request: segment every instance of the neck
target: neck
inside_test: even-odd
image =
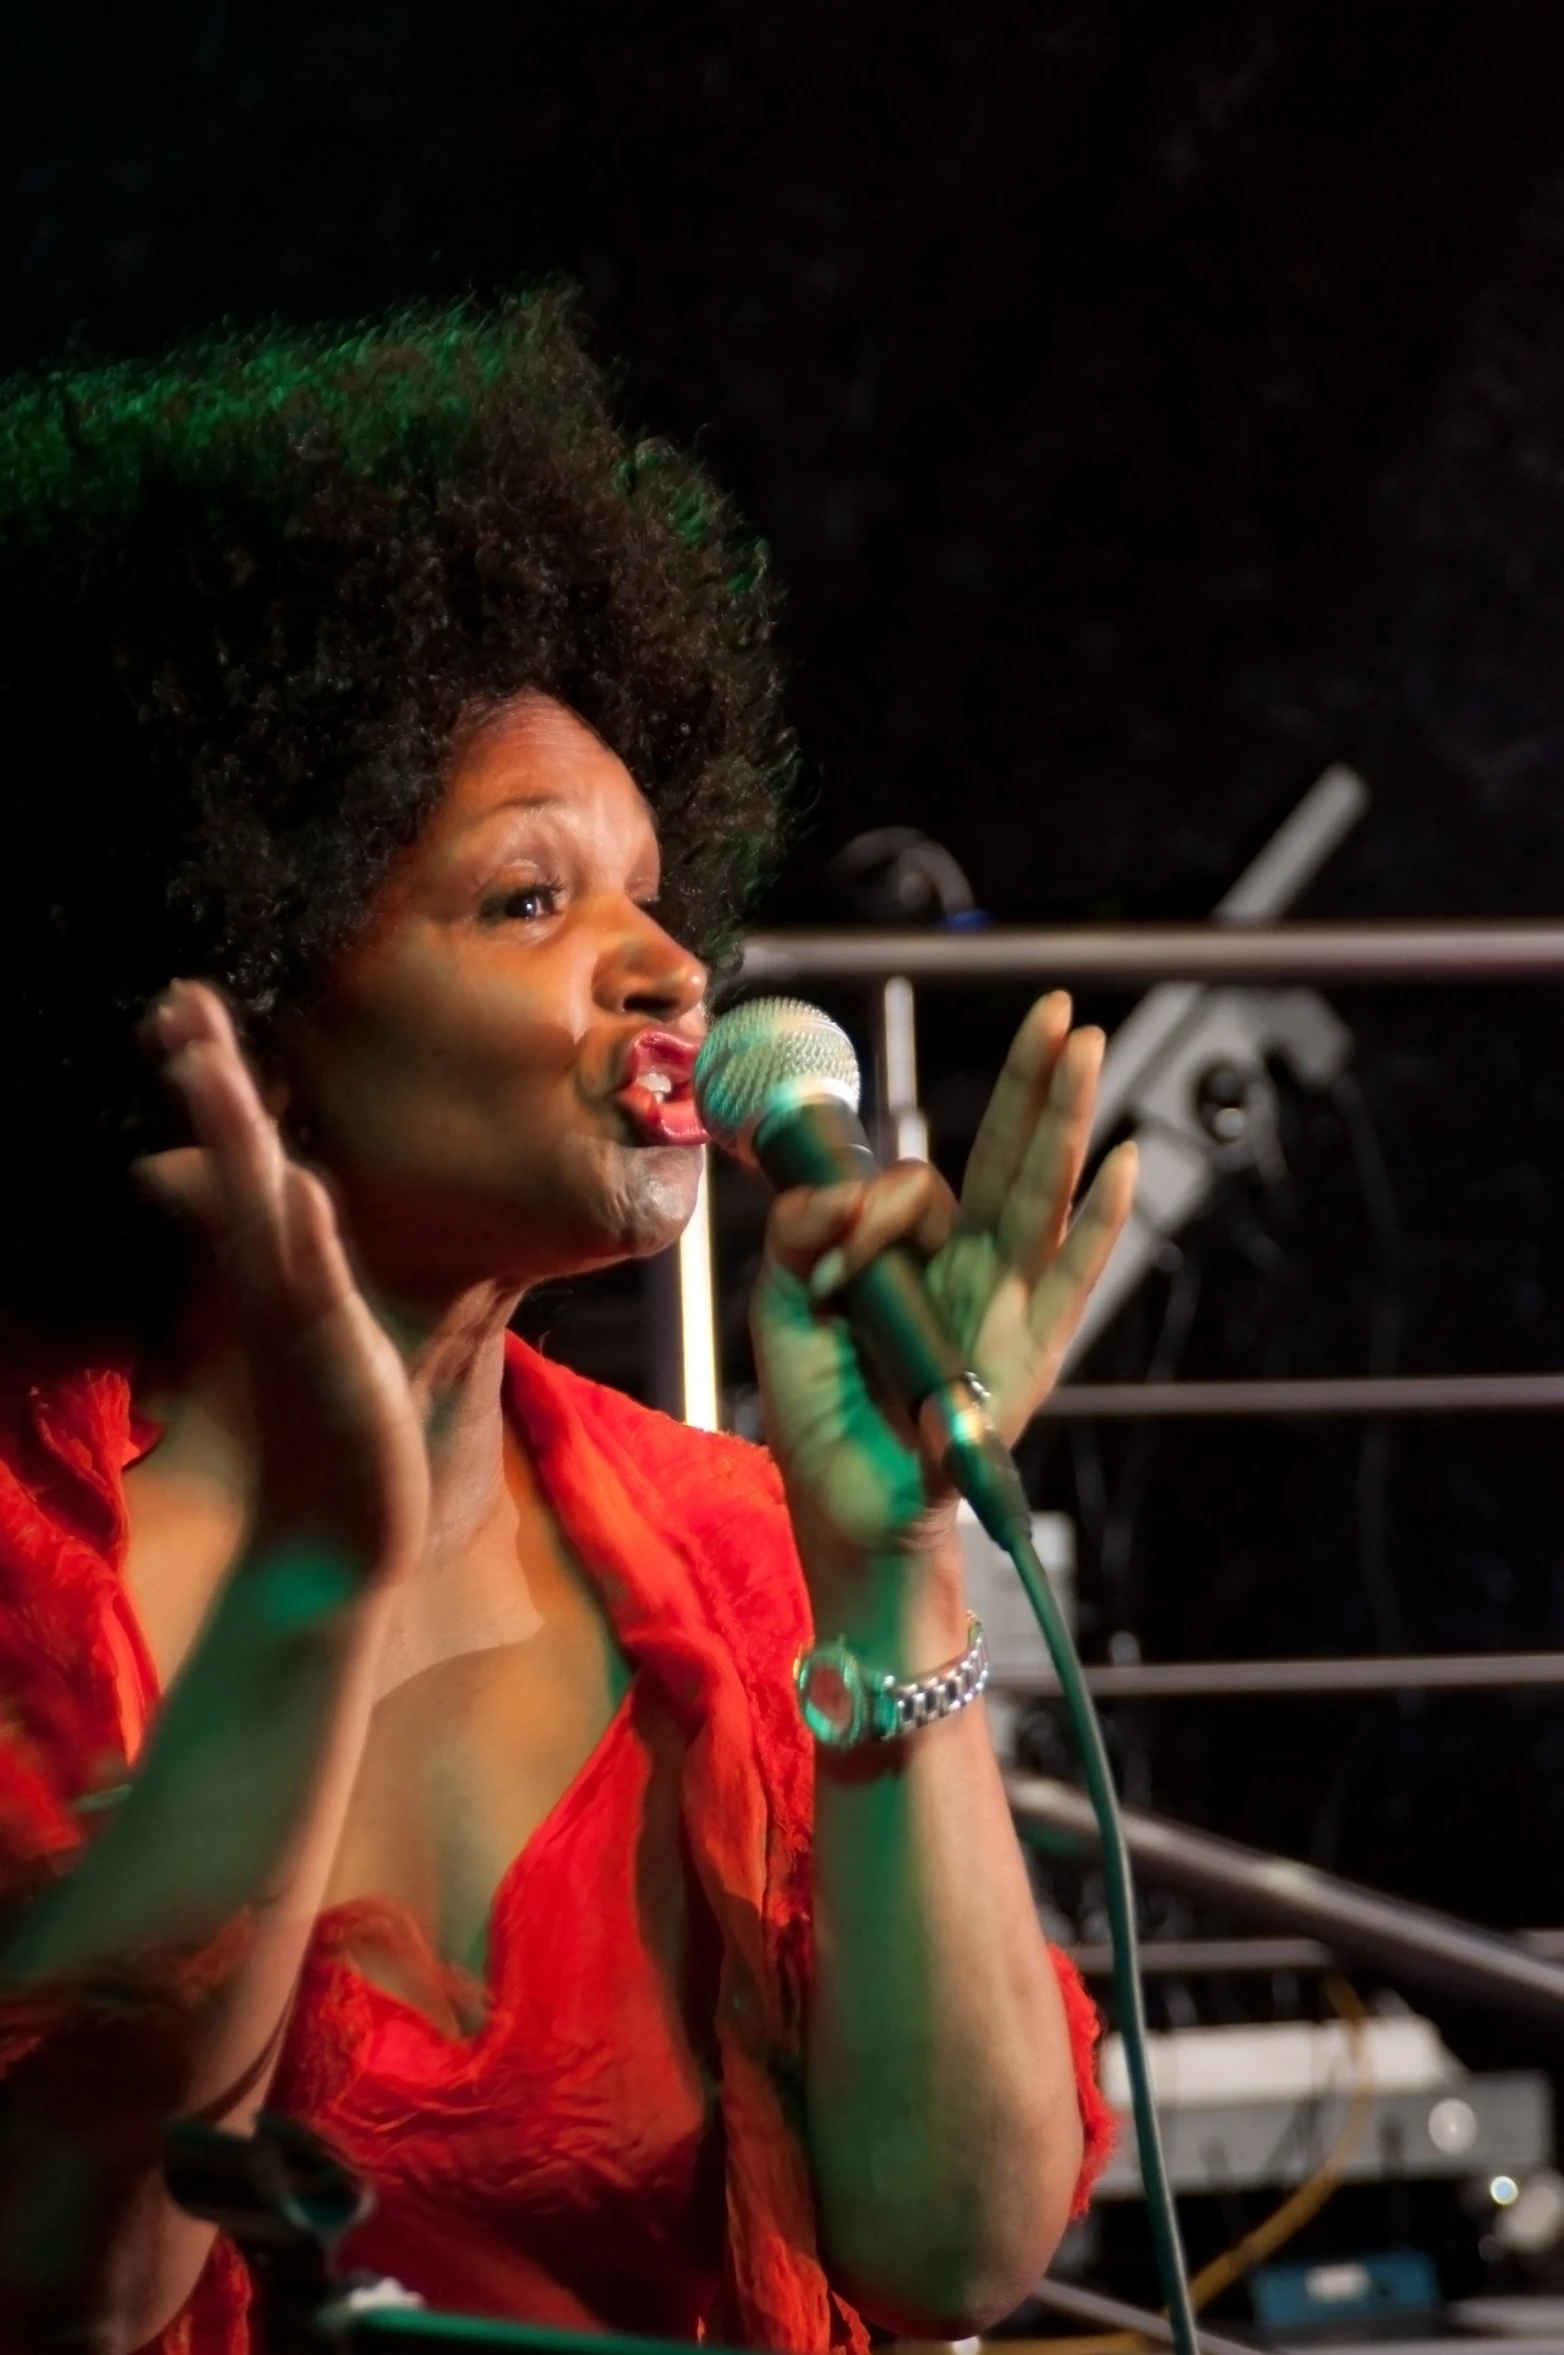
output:
[[[431,1469],[431,1554],[436,1557],[447,1546],[461,1541],[493,1511],[505,1487],[504,1352],[506,1331],[520,1295],[514,1286],[482,1283],[437,1304],[411,1302],[364,1287],[371,1306],[400,1351],[426,1431]]]
[[[426,1430],[431,1472],[430,1561],[462,1543],[493,1513],[505,1492],[504,1351],[506,1329],[520,1297],[515,1285],[478,1284],[439,1302],[415,1302],[363,1284],[367,1300],[401,1355]],[[175,1352],[137,1384],[138,1402],[177,1447],[188,1440],[243,1493],[253,1493],[257,1444],[244,1351],[236,1340],[215,1271],[206,1269],[188,1294]]]

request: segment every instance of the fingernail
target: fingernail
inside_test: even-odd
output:
[[[153,1004],[152,1019],[160,1033],[180,1019],[189,995],[188,984],[177,977],[170,980]]]
[[[807,1288],[811,1300],[817,1303],[827,1300],[840,1286],[846,1274],[847,1263],[845,1251],[839,1247],[833,1247],[824,1253],[816,1263],[810,1275]]]

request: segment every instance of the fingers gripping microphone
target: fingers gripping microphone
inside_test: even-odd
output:
[[[782,1189],[873,1178],[879,1168],[858,1114],[861,1078],[851,1041],[823,1011],[800,1000],[764,999],[743,1004],[715,1022],[697,1058],[693,1083],[703,1122],[716,1142]],[[1008,1452],[993,1425],[982,1386],[964,1362],[930,1297],[920,1261],[909,1248],[896,1244],[882,1253],[844,1287],[849,1320],[888,1389],[916,1421],[926,1450],[1000,1544],[1007,1548],[1019,1524],[1030,1535],[1030,1511]]]

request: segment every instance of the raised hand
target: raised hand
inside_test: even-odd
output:
[[[427,1523],[429,1476],[423,1432],[400,1355],[358,1290],[344,1252],[331,1200],[319,1178],[290,1157],[240,1050],[231,1019],[217,992],[202,983],[176,982],[147,1018],[143,1038],[188,1117],[195,1144],[144,1159],[137,1172],[149,1189],[200,1221],[213,1247],[248,1376],[260,1454],[256,1523],[246,1554],[255,1562],[284,1555],[354,1589],[389,1582],[418,1556]]]
[[[862,1366],[846,1322],[831,1306],[850,1276],[893,1241],[907,1242],[928,1260],[928,1284],[961,1351],[990,1392],[999,1428],[1013,1441],[1048,1394],[1092,1288],[1129,1213],[1135,1177],[1135,1148],[1123,1145],[1105,1160],[1082,1204],[1071,1213],[1089,1140],[1104,1041],[1098,1029],[1071,1030],[1071,1000],[1060,991],[1035,1004],[1016,1037],[975,1141],[959,1201],[926,1163],[900,1163],[873,1182],[784,1193],[773,1207],[752,1321],[770,1441],[783,1470],[805,1554],[916,1550],[941,1523],[949,1500],[934,1491],[906,1420],[882,1402]]]

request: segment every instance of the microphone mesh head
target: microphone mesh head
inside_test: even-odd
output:
[[[694,1091],[703,1122],[716,1143],[747,1158],[747,1141],[767,1111],[812,1092],[846,1101],[856,1112],[860,1096],[860,1076],[855,1052],[845,1032],[821,1010],[807,1002],[786,998],[766,998],[743,1003],[716,1020],[700,1050],[694,1070]]]

